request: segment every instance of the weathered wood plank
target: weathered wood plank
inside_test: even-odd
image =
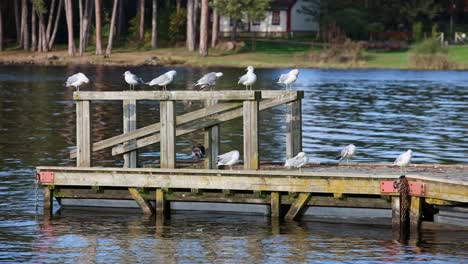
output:
[[[259,105],[258,101],[244,101],[243,106],[243,137],[244,141],[243,145],[244,149],[244,169],[249,169],[254,170],[259,169],[259,157],[258,150],[259,146],[258,133],[259,127],[258,117]]]
[[[277,218],[281,217],[281,196],[279,192],[271,192],[271,202],[270,206],[271,216],[273,218]]]
[[[138,189],[134,188],[129,188],[128,190],[132,197],[136,202],[138,205],[142,210],[145,215],[152,215],[155,211],[152,205],[139,193]]]
[[[176,159],[175,152],[175,129],[176,125],[175,110],[175,101],[160,101],[160,108],[161,138],[160,147],[160,164],[161,168],[175,168]]]
[[[159,100],[163,101],[168,100],[206,100],[210,99],[229,100],[259,100],[261,97],[261,91],[250,91],[226,90],[224,91],[148,91],[98,91],[100,92],[92,91],[75,91],[73,95],[74,100]]]
[[[423,198],[419,197],[411,197],[410,216],[410,230],[412,233],[417,232],[420,228],[422,213],[422,208]]]
[[[304,91],[286,90],[262,90],[261,93],[261,98],[263,99],[267,99],[280,97],[285,96],[289,97],[292,96],[297,98],[298,99],[303,99],[304,97]]]
[[[300,99],[293,102],[286,104],[287,108],[286,115],[286,155],[287,159],[291,158],[295,156],[302,151],[302,107]]]
[[[163,191],[163,190],[159,188],[157,189],[156,190],[155,200],[156,210],[156,214],[163,216],[167,214],[167,206],[166,195]]]
[[[222,123],[242,116],[243,109],[236,109],[229,111],[212,116],[201,118],[191,123],[187,123],[179,125],[179,122],[176,132],[176,136],[178,136],[190,133],[200,129]],[[131,144],[127,146],[117,146],[112,149],[112,155],[119,155],[132,150],[154,144],[160,142],[160,134],[156,134],[146,137],[137,140],[136,144]],[[275,98],[266,100],[259,103],[259,110],[263,110],[286,103],[293,101],[295,97],[282,96],[282,97]]]
[[[311,196],[311,194],[309,193],[300,193],[296,200],[294,202],[291,206],[286,215],[285,214],[285,219],[288,220],[293,220],[299,217],[300,217],[300,215]]]
[[[126,133],[102,140],[93,144],[92,149],[93,152],[132,140],[146,136],[156,133],[160,131],[160,123],[156,123],[138,129],[132,132]],[[213,106],[208,107],[187,113],[176,117],[176,123],[179,125],[191,122],[197,119],[215,114],[242,107],[242,102],[236,102],[234,103],[220,103]],[[76,158],[76,150],[70,150],[70,158]]]
[[[91,119],[90,101],[77,101],[76,104],[76,136],[77,146],[76,150],[77,156],[77,167],[91,167],[91,146],[92,142],[91,137]]]
[[[220,143],[220,129],[219,125],[215,125],[210,127],[205,128],[204,136],[205,158],[204,163],[206,169],[212,169],[216,168],[217,160],[217,156],[219,155]],[[215,100],[208,100],[205,102],[205,106],[208,107],[216,104],[218,102]]]
[[[123,100],[123,132],[126,133],[136,130],[137,126],[136,121],[137,123],[136,112],[136,100]],[[136,168],[137,166],[137,151],[131,151],[131,152],[124,154],[124,167]],[[123,144],[127,144],[129,143],[125,143]]]

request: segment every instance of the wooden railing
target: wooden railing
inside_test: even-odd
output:
[[[77,117],[77,145],[75,150],[70,151],[70,156],[77,159],[77,167],[92,167],[91,154],[92,152],[112,147],[112,156],[124,154],[124,167],[133,168],[137,166],[137,149],[160,142],[161,153],[160,168],[175,168],[175,138],[201,129],[205,129],[205,145],[207,155],[205,159],[205,168],[215,168],[220,145],[219,124],[243,116],[244,152],[244,169],[259,169],[258,138],[258,111],[284,104],[287,104],[287,128],[286,157],[292,157],[302,150],[302,135],[301,100],[303,96],[303,91],[270,91],[172,91],[168,92],[156,91],[93,92],[87,91],[74,92],[74,97],[76,101]],[[117,100],[123,101],[123,134],[92,143],[91,126],[91,102],[94,100],[98,101]],[[136,109],[138,100],[160,100],[160,122],[136,129]],[[205,107],[179,116],[175,116],[175,100],[205,100]]]

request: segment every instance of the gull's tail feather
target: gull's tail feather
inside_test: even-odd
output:
[[[343,157],[340,155],[335,158],[335,159],[339,161],[343,160]]]

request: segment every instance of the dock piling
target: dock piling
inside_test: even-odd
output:
[[[92,145],[91,132],[91,119],[90,101],[82,101],[78,100],[80,101],[76,101],[76,133],[77,163],[77,167],[91,167],[91,149]]]
[[[278,218],[278,220],[281,216],[281,194],[278,192],[271,192],[271,202],[270,204],[271,218]]]
[[[249,101],[243,101],[243,121],[244,151],[244,169],[249,170],[259,170],[259,159],[258,150],[259,146],[258,135],[258,118],[259,104],[257,100],[253,100]]]
[[[286,104],[287,109],[286,114],[286,124],[287,122],[286,129],[286,158],[289,159],[295,156],[302,151],[302,112],[301,97],[298,99],[290,103]]]
[[[161,137],[160,146],[160,164],[161,168],[175,168],[175,136],[176,138],[175,129],[176,124],[175,109],[175,101],[160,101],[160,118],[161,128],[160,139]]]
[[[205,161],[204,159],[206,169],[216,169],[217,159],[218,154],[219,156],[220,140],[220,125],[214,125],[209,127],[205,128],[204,135],[205,157]],[[205,107],[208,107],[212,106],[217,104],[217,100],[205,100]]]

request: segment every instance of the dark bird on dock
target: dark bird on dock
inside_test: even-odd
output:
[[[336,159],[340,161],[341,161],[344,159],[346,159],[347,164],[348,163],[350,158],[353,157],[356,151],[356,149],[355,145],[351,144],[349,144],[349,145],[343,148],[340,154]]]
[[[229,166],[229,167],[232,171],[232,166],[238,163],[239,161],[240,154],[239,151],[235,150],[234,150],[218,156],[217,159],[218,159],[217,164],[218,167],[223,166]]]
[[[69,77],[68,78],[65,84],[65,88],[66,87],[74,86],[78,92],[80,86],[86,83],[89,83],[89,79],[82,73],[80,72],[78,73],[73,75]]]
[[[192,147],[192,156],[198,161],[204,158],[205,156],[205,148],[204,146],[200,144],[197,144]]]
[[[210,89],[216,85],[216,81],[221,77],[223,76],[223,73],[221,72],[211,72],[206,74],[194,84],[194,87],[196,87],[200,90],[204,90],[204,89],[209,87]]]

